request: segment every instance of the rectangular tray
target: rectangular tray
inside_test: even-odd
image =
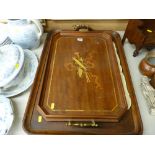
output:
[[[49,50],[52,43],[51,38],[52,33],[48,35],[41,59],[41,60],[35,80],[31,94],[29,100],[25,114],[23,122],[23,126],[25,130],[29,133],[38,134],[141,134],[142,132],[142,124],[136,99],[130,76],[123,49],[122,48],[120,36],[115,32],[111,31],[101,31],[108,34],[112,37],[112,39],[116,46],[119,57],[121,62],[121,66],[122,66],[126,81],[128,90],[131,98],[132,103],[131,107],[124,115],[119,122],[111,123],[101,122],[97,122],[96,127],[93,123],[93,126],[90,122],[90,127],[88,122],[86,122],[82,124],[78,122],[72,123],[74,122],[62,121],[52,121],[48,122],[39,114],[37,109],[37,105],[39,102],[42,91],[43,84],[45,75],[48,62],[47,62],[49,54],[50,54]]]
[[[50,51],[48,56],[47,67],[45,71],[44,79],[42,88],[41,97],[37,105],[37,109],[42,115],[46,121],[88,121],[93,119],[95,121],[118,122],[127,109],[127,104],[124,91],[118,64],[113,45],[112,39],[110,35],[102,31],[91,31],[87,32],[71,31],[61,31],[52,36],[51,41]]]

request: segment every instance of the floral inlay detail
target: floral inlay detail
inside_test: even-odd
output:
[[[85,78],[87,83],[89,83],[93,82],[96,86],[96,88],[102,89],[101,84],[100,84],[98,76],[92,73],[91,70],[91,69],[95,68],[95,64],[92,62],[93,58],[93,53],[88,54],[88,57],[84,58],[81,56],[80,56],[79,52],[75,52],[71,62],[64,64],[65,68],[69,71],[71,71],[76,70],[77,72],[78,77],[81,78]]]

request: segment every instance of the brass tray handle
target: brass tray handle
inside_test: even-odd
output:
[[[73,25],[73,29],[76,31],[84,32],[91,31],[92,31],[92,27],[91,29],[88,25]]]
[[[98,126],[100,125],[93,121],[91,122],[72,122],[70,121],[66,123],[66,126],[70,126],[81,127],[100,127]]]

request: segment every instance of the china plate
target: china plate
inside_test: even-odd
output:
[[[24,63],[24,53],[23,49],[19,46],[14,44],[10,45],[5,45],[1,47],[0,48],[0,75],[1,73],[0,82],[0,87],[2,87],[6,85],[12,81],[17,75],[21,70]]]
[[[27,50],[24,50],[25,61],[24,62],[25,67],[24,68],[24,73],[22,81],[17,85],[15,86],[4,90],[4,89],[0,91],[0,95],[4,95],[6,97],[12,97],[17,95],[23,92],[29,88],[32,84],[34,80],[36,72],[38,66],[38,62],[37,58],[33,52],[29,50],[25,49]]]
[[[0,95],[0,135],[4,135],[8,133],[12,125],[14,118],[13,109],[11,101],[7,98],[3,96]]]

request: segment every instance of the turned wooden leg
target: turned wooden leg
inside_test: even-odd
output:
[[[139,53],[139,52],[142,47],[140,46],[138,47],[135,48],[137,49],[133,52],[133,56],[136,57]]]
[[[133,53],[133,57],[136,57],[139,53],[136,49]]]
[[[126,35],[124,34],[122,41],[122,44],[123,46],[126,39]]]

